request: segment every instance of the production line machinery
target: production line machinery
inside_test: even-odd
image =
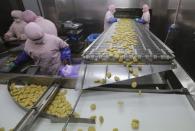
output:
[[[84,52],[82,56],[83,60],[80,67],[79,76],[77,79],[23,74],[0,74],[1,80],[6,80],[11,76],[15,78],[9,79],[8,90],[1,89],[0,94],[0,107],[8,107],[0,111],[0,115],[6,119],[0,121],[0,127],[5,125],[6,129],[11,125],[15,131],[19,131],[25,129],[30,129],[36,131],[50,130],[52,131],[56,130],[80,131],[79,129],[91,131],[95,128],[97,131],[120,130],[124,131],[133,130],[132,121],[135,120],[139,122],[138,131],[149,131],[153,130],[164,131],[170,131],[174,130],[181,131],[187,130],[194,131],[195,111],[195,103],[189,91],[194,90],[194,88],[190,89],[186,89],[189,85],[194,86],[193,82],[180,66],[174,59],[173,52],[167,47],[155,36],[141,25],[126,19],[123,21],[128,25],[124,27],[119,26],[120,23],[113,24],[109,30],[101,34]],[[29,110],[21,105],[13,96],[11,89],[13,83],[19,87],[24,87],[27,85],[34,84],[50,87],[44,92],[42,96],[33,107]],[[59,118],[55,115],[48,115],[43,112],[52,101],[57,93],[64,89],[67,90],[66,99],[72,104],[72,111],[67,117]],[[6,103],[4,98],[9,98],[7,95],[11,96],[16,104],[28,111],[27,115],[13,112],[20,110],[11,102]],[[14,116],[14,120],[9,123],[10,114],[19,114],[19,116]],[[75,112],[79,114],[79,118],[72,116]],[[45,120],[38,117],[43,116],[52,121]],[[128,33],[124,35],[122,29],[127,30]],[[132,82],[136,82],[136,86],[132,86]],[[17,110],[8,110],[15,108]],[[125,39],[127,35],[129,39]],[[40,120],[37,122],[37,117]],[[93,119],[97,117],[95,121]]]
[[[147,75],[155,74],[161,72],[171,70],[177,67],[175,62],[174,64],[174,56],[173,52],[148,30],[143,27],[145,26],[138,24],[131,20],[126,19],[122,19],[117,23],[113,24],[109,30],[105,32],[88,47],[84,52],[82,56],[84,61],[82,67],[81,65],[81,70],[83,70],[83,74],[79,78],[83,83],[80,88],[87,88],[96,86],[102,84],[101,80],[103,79],[103,84],[109,84],[118,81],[126,80]],[[106,74],[110,74],[114,77],[108,78],[106,77]],[[98,82],[93,82],[99,80],[97,79],[102,79]],[[115,80],[116,77],[121,80]]]
[[[132,59],[136,55],[138,59],[147,64],[154,64],[159,62],[159,64],[165,64],[163,63],[169,62],[174,59],[174,56],[172,51],[167,47],[157,38],[148,30],[146,29],[141,25],[132,21],[128,22],[132,24],[128,24],[124,25],[127,21],[128,20],[124,20],[124,22],[116,23],[114,23],[108,31],[103,33],[98,39],[85,50],[83,56],[84,60],[91,62],[116,62],[116,57],[110,56],[109,52],[103,51],[105,50],[109,50],[110,46],[112,46],[112,48],[116,48],[120,51],[117,52],[123,52],[122,56],[124,60],[124,61],[128,61]],[[125,30],[125,28],[129,29],[131,30]],[[119,36],[121,35],[125,35],[123,37]],[[129,37],[126,40],[125,37]],[[129,48],[127,45],[131,46]],[[116,40],[117,38],[118,36],[118,40]],[[128,47],[130,50],[129,52]],[[128,33],[125,32],[128,31]]]

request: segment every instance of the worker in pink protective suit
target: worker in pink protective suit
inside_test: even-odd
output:
[[[59,38],[53,35],[48,34],[44,33],[41,27],[35,23],[31,21],[25,28],[25,33],[27,37],[27,40],[25,44],[24,50],[10,66],[10,70],[15,67],[31,58],[34,60],[35,65],[41,66],[40,67],[40,74],[49,75],[59,75],[65,77],[72,77],[77,76],[77,71],[78,73],[79,66],[75,66],[65,65],[64,62],[66,59],[66,57],[63,52],[67,50],[66,49],[69,45]]]
[[[11,15],[14,19],[14,21],[10,27],[7,33],[5,33],[4,37],[5,41],[9,41],[22,40],[26,40],[26,37],[24,33],[24,27],[25,27],[27,23],[22,20],[22,11],[18,10],[13,10],[11,13]]]
[[[57,36],[57,29],[54,23],[49,20],[44,18],[40,16],[37,16],[33,11],[27,10],[23,12],[22,15],[24,21],[28,23],[30,22],[34,22],[40,26],[43,30],[45,33]]]
[[[109,4],[108,10],[105,15],[104,22],[104,31],[105,31],[115,22],[117,22],[117,20],[114,16],[114,14],[116,11],[115,7],[116,9],[115,5],[111,4],[110,6]]]
[[[142,8],[144,8],[142,10],[143,14],[141,18],[139,19],[138,17],[136,20],[137,22],[143,24],[148,30],[149,28],[150,21],[150,17],[149,6],[146,4],[144,4]]]

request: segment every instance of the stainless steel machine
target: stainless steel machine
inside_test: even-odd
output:
[[[109,56],[109,52],[101,52],[110,48],[110,44],[105,44],[111,39],[113,34],[114,34],[117,24],[113,24],[111,28],[106,32],[105,32],[94,42],[85,50],[83,54],[84,64],[83,64],[81,69],[85,70],[84,71],[80,78],[84,78],[84,82],[82,86],[84,88],[92,87],[97,85],[94,81],[99,78],[105,78],[105,74],[108,72],[112,72],[112,74],[117,76],[122,80],[131,79],[135,77],[133,73],[129,73],[129,69],[125,63],[127,61],[133,61],[134,57],[136,56],[140,63],[136,63],[131,65],[133,70],[140,67],[141,65],[141,69],[137,77],[153,74],[173,69],[176,65],[173,60],[174,60],[174,55],[172,51],[167,47],[155,36],[141,25],[134,22],[132,22],[134,30],[138,33],[137,34],[138,44],[133,47],[133,51],[132,52],[128,52],[127,47],[123,48],[120,43],[117,45],[115,45],[115,48],[118,48],[123,54],[122,58],[123,62],[118,62],[118,59],[114,58],[113,56]],[[111,83],[115,81],[114,78],[112,79],[106,79],[107,83]]]
[[[91,0],[36,0],[38,1],[22,0],[26,9],[31,9],[38,14],[42,15],[51,20],[57,25],[69,19],[81,19],[89,22],[91,30],[102,31],[104,16],[108,5],[113,2],[125,14],[117,14],[122,17],[130,10],[134,8],[139,9],[143,3],[151,4],[152,13],[151,26],[152,32],[146,29],[142,25],[132,22],[132,29],[135,33],[136,43],[129,41],[132,45],[128,47],[122,46],[118,43],[110,45],[111,40],[113,36],[118,41],[115,34],[123,34],[116,31],[118,27],[117,23],[112,25],[110,29],[100,35],[82,54],[82,62],[80,66],[79,77],[75,79],[71,78],[64,78],[56,76],[49,76],[39,75],[37,71],[37,67],[30,62],[13,71],[5,73],[1,71],[10,61],[14,60],[16,56],[21,50],[21,48],[7,51],[0,54],[0,128],[3,127],[7,130],[14,128],[14,131],[24,130],[39,131],[56,131],[60,130],[77,131],[95,129],[99,131],[119,130],[124,131],[130,130],[149,131],[194,131],[195,127],[195,83],[179,64],[176,59],[178,57],[185,59],[187,66],[192,67],[189,63],[193,63],[187,56],[193,57],[193,40],[194,30],[193,22],[194,2],[191,0],[182,1],[181,8],[178,12],[178,21],[176,22],[182,29],[177,40],[174,44],[177,49],[176,55],[160,40],[155,35],[162,39],[166,36],[167,27],[174,17],[177,3],[180,0],[134,0],[130,1]],[[12,96],[10,86],[14,83],[18,88],[33,84],[48,86],[48,90],[45,91],[33,107],[29,109],[25,108]],[[47,108],[54,100],[58,93],[65,90],[67,91],[66,98],[71,104],[72,108],[71,113],[66,117],[59,118],[55,115],[47,115],[43,110]],[[139,125],[138,129],[133,129],[132,124],[133,120],[139,121]],[[120,55],[110,54],[110,48],[115,51],[120,52]],[[77,113],[77,118],[72,114]],[[91,109],[92,104],[96,108]],[[62,105],[61,110],[65,110]],[[30,96],[30,93],[24,97]]]
[[[0,120],[0,127],[3,126],[7,129],[11,126],[16,131],[27,129],[34,131],[49,130],[76,130],[78,129],[89,130],[89,128],[96,128],[96,130],[101,131],[111,130],[115,128],[122,130],[133,130],[130,123],[135,119],[140,121],[139,130],[165,130],[169,131],[176,130],[181,131],[185,130],[192,131],[194,130],[195,112],[195,103],[192,96],[194,88],[186,88],[190,86],[193,87],[193,82],[180,66],[174,59],[174,53],[167,47],[154,35],[148,30],[141,25],[131,21],[133,30],[135,31],[138,44],[133,45],[132,51],[128,52],[118,44],[115,44],[115,48],[120,49],[119,51],[123,52],[122,62],[105,52],[110,47],[106,44],[114,34],[116,34],[117,23],[112,25],[108,31],[102,33],[83,53],[83,61],[80,68],[79,75],[77,79],[55,77],[53,76],[44,76],[24,74],[18,74],[14,73],[10,74],[0,74],[1,82],[6,84],[6,80],[9,80],[8,89],[10,89],[11,82],[19,86],[23,86],[27,84],[31,84],[48,85],[48,89],[34,106],[27,113],[22,108],[17,106],[13,101],[10,94],[10,90],[2,87],[0,93],[0,106],[3,108],[0,113],[3,117],[7,114],[6,120]],[[42,112],[54,98],[57,92],[64,89],[68,90],[68,94],[67,98],[72,104],[73,109],[71,115],[61,119],[55,116],[46,116],[46,119],[41,117],[44,113]],[[141,67],[138,74],[134,74],[129,71],[124,61],[133,61],[135,55],[139,62],[130,63],[132,70],[136,70]],[[74,118],[72,114],[76,112],[80,114],[80,118]],[[7,124],[12,114],[18,114],[18,116],[14,115],[14,119],[10,121],[10,124]],[[96,83],[96,79],[103,79],[106,81]],[[95,105],[97,109],[91,110],[90,105]],[[132,86],[132,82],[136,82],[137,86]],[[90,117],[96,116],[96,121]],[[112,74],[110,77],[107,76],[108,72]],[[115,76],[121,79],[116,80]],[[16,110],[9,110],[14,108]]]

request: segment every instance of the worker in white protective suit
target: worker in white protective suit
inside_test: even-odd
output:
[[[105,15],[104,24],[104,31],[105,31],[115,22],[117,22],[117,20],[114,16],[115,11],[116,13],[116,9],[115,5],[111,4],[110,6],[109,4],[108,10]]]
[[[150,24],[149,26],[150,22],[150,16],[149,7],[146,3],[145,5],[144,3],[143,8],[142,10],[143,14],[141,18],[137,18],[136,20],[137,22],[143,24],[148,30],[150,26]]]
[[[28,23],[33,22],[35,22],[37,24],[43,29],[44,33],[45,33],[57,36],[57,29],[54,23],[51,21],[40,16],[37,16],[33,11],[27,10],[23,12],[22,15],[24,21]]]
[[[65,65],[64,62],[65,61],[67,57],[66,50],[69,46],[68,44],[56,36],[44,33],[41,27],[32,21],[31,23],[27,24],[25,28],[25,33],[27,37],[27,40],[25,44],[24,50],[10,66],[10,70],[16,66],[20,65],[26,61],[30,58],[34,61],[35,65],[39,66],[40,68],[40,74],[49,75],[57,75],[65,77],[74,77],[76,76],[78,72],[79,66],[75,66]]]
[[[10,27],[8,31],[8,32],[5,33],[4,38],[5,41],[11,41],[22,40],[26,40],[26,37],[24,33],[24,27],[25,27],[27,23],[22,20],[22,11],[18,10],[13,10],[11,13],[11,15],[14,19],[14,21]]]

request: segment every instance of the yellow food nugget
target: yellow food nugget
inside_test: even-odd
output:
[[[120,78],[117,76],[115,76],[114,79],[116,81],[120,81]]]
[[[118,101],[118,104],[119,106],[123,106],[124,104],[124,102],[122,101]]]
[[[76,131],[82,131],[84,130],[80,128]]]
[[[67,131],[66,128],[62,128],[62,131]]]
[[[123,56],[119,57],[118,61],[121,63],[123,62],[123,57],[121,57]]]
[[[137,77],[139,73],[138,69],[133,69],[133,74],[132,72],[133,76]]]
[[[93,82],[95,83],[106,84],[106,79],[98,79]]]
[[[91,118],[89,119],[94,119],[96,122],[96,116],[94,115],[89,117]]]
[[[89,128],[88,126],[88,131],[96,131],[96,130],[94,126],[90,126]]]
[[[142,95],[142,91],[140,90],[139,89],[138,95],[141,96]]]
[[[139,72],[140,71],[142,70],[142,66],[140,64],[138,67]]]
[[[102,84],[106,84],[106,79],[101,79],[100,83]]]
[[[127,66],[127,62],[125,61],[123,61],[123,65],[126,66]]]
[[[101,83],[101,81],[102,80],[98,79],[93,82],[95,83]]]
[[[139,127],[139,120],[135,119],[134,118],[131,122],[131,127],[134,129],[138,129]]]
[[[129,67],[129,73],[133,73],[133,68],[131,67]]]
[[[106,75],[107,78],[110,79],[112,75],[111,72],[107,72]]]
[[[5,131],[5,129],[6,128],[2,127],[1,126],[0,131]]]
[[[136,56],[133,57],[133,61],[134,63],[138,62],[138,60]]]
[[[104,122],[104,117],[103,116],[99,116],[99,120],[100,124],[103,124]]]
[[[96,105],[95,104],[91,104],[90,107],[90,108],[92,111],[96,110]]]
[[[136,88],[137,86],[137,82],[136,81],[132,81],[131,84],[131,85],[132,88]]]
[[[132,64],[130,62],[126,64],[126,68],[127,66],[128,68],[132,67]]]
[[[120,55],[119,57],[119,54],[115,54],[115,58],[118,59],[119,59]]]
[[[113,131],[118,131],[118,128],[113,128]]]

